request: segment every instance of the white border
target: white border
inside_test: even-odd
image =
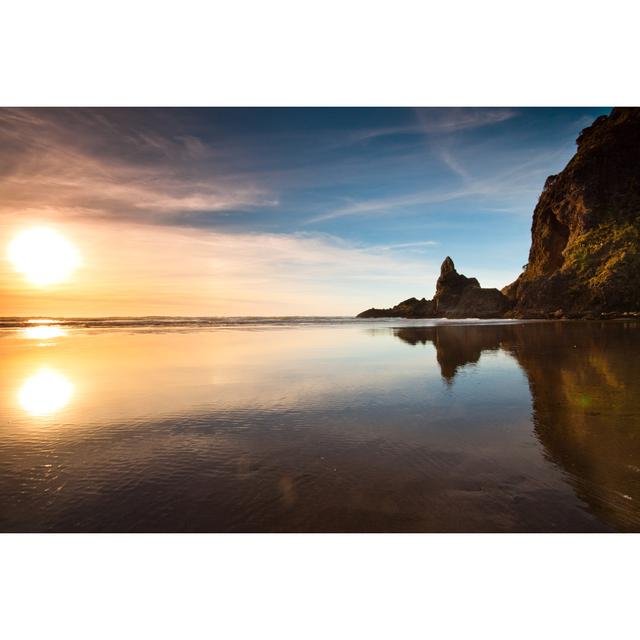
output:
[[[566,638],[595,639],[628,637],[637,627],[637,591],[635,584],[640,568],[637,536],[571,535],[406,535],[165,535],[111,536],[97,535],[3,536],[0,552],[3,575],[0,590],[5,638],[52,638],[106,640],[117,638],[273,638],[284,639],[367,638],[460,638],[515,639]]]
[[[116,0],[97,2],[82,0],[35,0],[3,4],[2,14],[0,105],[170,106],[175,105],[307,105],[452,106],[630,105],[638,103],[637,62],[638,4],[628,0],[570,2],[566,0],[539,0],[532,2],[497,0],[440,2],[420,0],[238,0],[210,1]]]

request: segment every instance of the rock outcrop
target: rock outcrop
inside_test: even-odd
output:
[[[577,152],[560,174],[548,178],[533,215],[532,240],[528,263],[518,280],[501,290],[513,303],[513,315],[517,317],[582,317],[614,315],[640,311],[640,108],[616,108],[607,116],[601,116],[577,138]]]
[[[498,290],[494,288],[481,288],[477,278],[469,278],[457,272],[451,258],[447,257],[442,264],[440,276],[436,285],[436,292],[434,298],[436,317],[459,318],[471,317],[484,318],[502,317],[510,307],[509,300]]]
[[[602,318],[624,316],[640,316],[640,108],[614,108],[610,115],[597,118],[591,126],[583,130],[577,140],[577,152],[560,174],[548,178],[533,214],[529,260],[523,272],[516,281],[501,290],[481,289],[477,280],[457,273],[450,257],[444,261],[433,300],[411,298],[390,309],[368,309],[358,317],[461,317],[499,318],[505,316],[527,318]]]
[[[431,300],[426,300],[425,298],[419,299],[412,297],[398,304],[391,308],[371,308],[361,313],[356,317],[363,318],[390,317],[421,318],[426,318],[435,317],[435,303]]]
[[[381,309],[371,308],[359,314],[359,318],[394,317],[417,318],[435,318],[439,317],[454,318],[489,318],[502,317],[511,306],[509,299],[496,289],[481,288],[477,278],[469,278],[457,272],[451,257],[446,257],[441,266],[440,276],[436,285],[436,292],[433,300],[410,298],[389,309]]]

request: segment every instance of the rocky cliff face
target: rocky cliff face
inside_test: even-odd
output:
[[[514,304],[513,315],[518,317],[561,316],[575,317],[640,311],[640,108],[616,108],[607,116],[601,116],[577,138],[577,153],[560,174],[548,178],[534,212],[532,228],[532,242],[527,267],[516,281],[502,290]]]
[[[463,318],[467,317],[486,318],[502,317],[511,305],[509,299],[496,289],[489,289],[481,288],[477,278],[469,278],[457,272],[451,257],[446,257],[441,266],[440,276],[436,285],[436,292],[433,300],[410,298],[389,309],[381,309],[371,308],[357,315],[362,318],[389,317],[426,318],[444,317],[449,318]]]
[[[640,314],[640,108],[614,108],[610,115],[598,117],[591,126],[583,130],[577,140],[577,152],[560,174],[548,178],[533,215],[532,240],[528,263],[519,278],[500,292],[494,289],[481,289],[477,280],[457,273],[450,257],[444,260],[433,300],[411,298],[390,309],[368,309],[358,317],[491,317],[611,317]]]

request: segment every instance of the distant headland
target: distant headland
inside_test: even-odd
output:
[[[640,108],[613,108],[609,115],[599,117],[578,136],[576,153],[561,173],[548,178],[533,214],[532,239],[528,262],[521,276],[501,290],[482,288],[477,280],[458,273],[450,256],[443,261],[433,300],[410,298],[389,309],[370,308],[357,317],[456,318],[468,317],[487,318],[581,318],[640,317]]]

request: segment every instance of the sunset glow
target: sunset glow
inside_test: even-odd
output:
[[[44,227],[37,227],[22,231],[11,242],[8,249],[8,256],[16,271],[23,274],[27,281],[36,286],[46,286],[67,280],[79,264],[79,257],[77,249],[63,236],[55,230]]]
[[[444,256],[452,256],[460,273],[473,274],[484,287],[500,288],[517,278],[530,246],[530,215],[546,176],[560,170],[574,152],[578,129],[608,110],[594,107],[551,111],[509,108],[411,109],[222,109],[0,109],[0,159],[6,168],[0,176],[0,297],[3,315],[25,317],[354,315],[374,304],[387,308],[406,298],[432,295]]]

